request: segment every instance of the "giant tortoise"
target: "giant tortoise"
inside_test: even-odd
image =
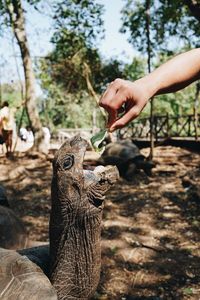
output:
[[[145,156],[141,154],[139,148],[130,140],[121,140],[121,141],[110,143],[106,146],[104,151],[99,161],[100,164],[105,165],[116,165],[118,169],[121,176],[122,177],[129,181],[130,181],[134,178],[135,172],[139,169],[143,169],[146,174],[149,175],[151,174],[151,170],[154,166],[154,162],[147,160]]]
[[[103,204],[106,192],[109,188],[117,179],[119,175],[116,167],[110,166],[105,167],[101,166],[96,167],[93,171],[89,170],[83,170],[83,160],[87,145],[87,142],[78,136],[67,140],[61,147],[56,154],[53,161],[53,175],[51,187],[52,209],[51,207],[49,233],[50,231],[50,246],[39,247],[32,249],[25,249],[17,252],[3,249],[0,252],[0,300],[49,300],[60,299],[64,300],[80,299],[85,300],[90,298],[93,294],[97,286],[100,274],[100,265],[101,261],[100,250],[100,239]]]

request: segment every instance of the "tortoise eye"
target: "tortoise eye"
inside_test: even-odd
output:
[[[73,165],[74,163],[74,156],[73,155],[69,155],[64,159],[63,164],[63,169],[66,170],[70,169]]]

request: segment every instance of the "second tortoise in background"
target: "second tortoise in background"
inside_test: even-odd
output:
[[[142,169],[149,177],[151,174],[152,168],[156,165],[151,161],[147,160],[145,156],[141,154],[139,148],[130,140],[123,140],[116,142],[110,143],[106,145],[105,150],[102,155],[99,161],[101,163],[99,164],[108,165],[116,165],[119,171],[120,175],[120,176],[129,181],[133,180],[134,177],[137,170]]]

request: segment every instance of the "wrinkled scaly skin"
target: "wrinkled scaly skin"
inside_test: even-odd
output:
[[[83,170],[83,159],[87,145],[86,141],[79,137],[75,137],[64,144],[57,153],[54,159],[53,164],[52,195],[52,207],[50,219],[50,279],[58,294],[58,299],[88,299],[92,296],[96,289],[99,279],[101,259],[100,254],[100,239],[103,202],[105,193],[118,178],[118,172],[116,167],[98,167],[93,171]]]
[[[1,184],[0,186],[0,205],[6,207],[10,207],[7,197],[6,192],[3,186]]]

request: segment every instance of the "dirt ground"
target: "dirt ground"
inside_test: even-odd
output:
[[[200,299],[200,162],[200,155],[187,150],[173,147],[157,147],[155,151],[155,166],[152,177],[147,177],[142,171],[134,176],[132,183],[121,180],[108,192],[105,204],[102,233],[102,271],[99,286],[93,300],[133,300],[140,299],[157,300],[161,299],[170,300]],[[0,157],[0,181],[6,188],[11,206],[16,213],[23,221],[29,234],[29,239],[33,241],[48,242],[48,222],[50,206],[51,162],[43,158],[30,158],[21,156],[13,160]],[[147,154],[149,150],[144,148],[143,153]]]

